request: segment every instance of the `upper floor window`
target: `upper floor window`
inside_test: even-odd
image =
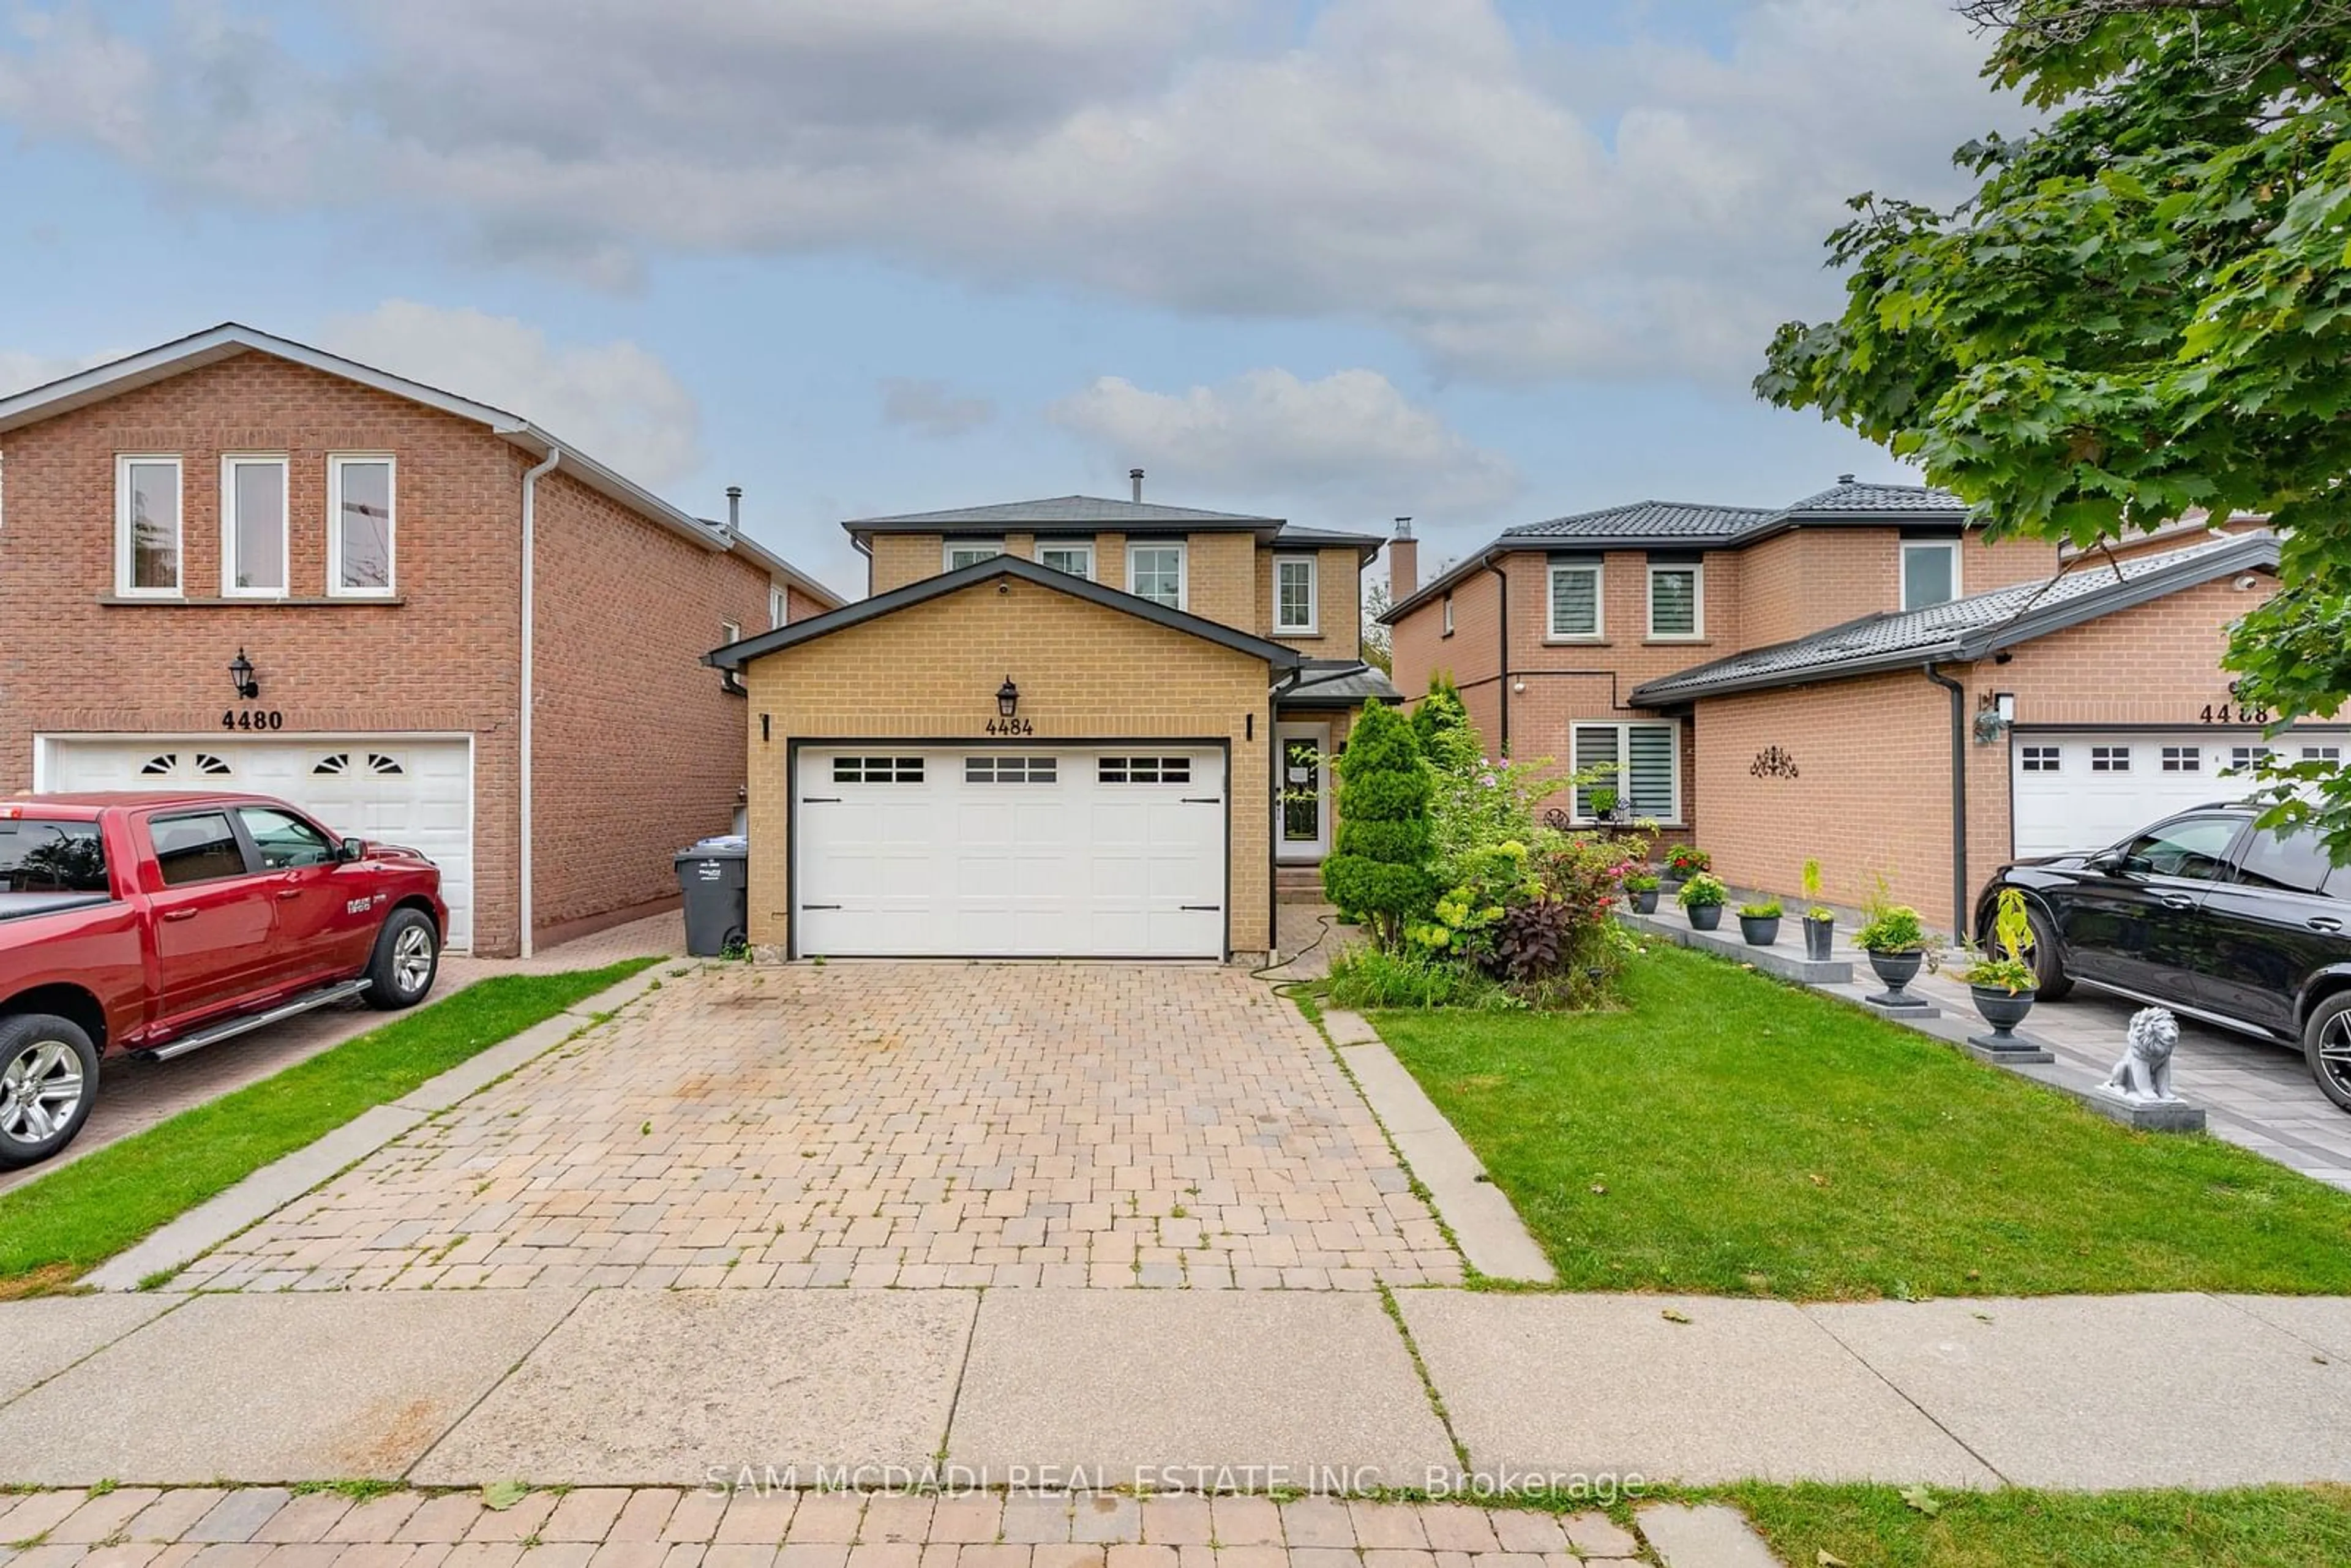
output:
[[[1001,541],[950,541],[945,545],[944,557],[945,570],[956,570],[1003,555],[1004,549]]]
[[[1182,543],[1132,543],[1128,549],[1128,591],[1137,596],[1173,609],[1183,610],[1186,603],[1186,548]]]
[[[1549,636],[1557,639],[1598,637],[1602,631],[1602,568],[1598,562],[1554,563],[1549,568]]]
[[[329,524],[329,591],[331,596],[387,597],[394,591],[395,462],[391,455],[332,455],[328,462]]]
[[[1093,578],[1093,548],[1091,543],[1080,542],[1040,542],[1037,548],[1037,562],[1048,569],[1089,580]]]
[[[1701,565],[1695,564],[1651,565],[1648,570],[1649,606],[1649,637],[1656,639],[1694,639],[1703,635],[1703,577]]]
[[[771,585],[768,593],[768,606],[770,630],[778,629],[787,624],[789,611],[788,591],[782,587]]]
[[[1957,540],[1904,541],[1900,547],[1901,607],[1907,612],[1954,601],[1959,596],[1959,546]]]
[[[223,459],[222,518],[222,592],[225,597],[282,597],[287,589],[287,460],[282,456],[229,456]]]
[[[1453,601],[1448,593],[1441,601],[1441,630],[1444,636],[1451,636],[1455,629]]]
[[[1311,556],[1275,558],[1274,570],[1275,628],[1278,633],[1311,634],[1318,631],[1318,605],[1317,560]]]
[[[178,456],[119,456],[117,484],[117,592],[122,596],[176,597],[182,592],[182,467]]]

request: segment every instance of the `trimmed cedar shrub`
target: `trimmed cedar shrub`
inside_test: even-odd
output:
[[[1425,913],[1436,892],[1428,868],[1430,840],[1427,812],[1431,786],[1412,723],[1385,705],[1371,705],[1356,723],[1336,767],[1340,779],[1338,834],[1335,852],[1322,866],[1326,892],[1333,904],[1358,915],[1383,950],[1395,949],[1405,922]]]

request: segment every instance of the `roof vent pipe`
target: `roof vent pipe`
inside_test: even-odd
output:
[[[1837,483],[1842,486],[1848,486],[1856,483],[1856,475],[1850,473],[1846,473],[1837,476]]]
[[[1133,501],[1139,505],[1143,500],[1143,488],[1145,471],[1140,467],[1135,467],[1129,470]]]
[[[740,532],[740,507],[743,491],[741,486],[730,486],[725,490],[728,504],[727,512],[727,526],[730,533]]]

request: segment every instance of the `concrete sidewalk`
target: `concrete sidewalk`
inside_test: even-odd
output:
[[[0,1482],[37,1485],[277,1483],[370,1476],[444,1487],[512,1479],[545,1485],[697,1487],[714,1471],[914,1477],[948,1461],[975,1484],[1126,1486],[1207,1478],[1258,1490],[1441,1490],[1578,1475],[1705,1484],[1744,1478],[2088,1489],[2351,1479],[2351,1300],[2180,1295],[1814,1305],[1703,1298],[1405,1291],[1393,1317],[1373,1295],[1288,1291],[561,1290],[81,1297],[0,1304]]]

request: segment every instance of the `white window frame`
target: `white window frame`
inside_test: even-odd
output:
[[[182,457],[175,454],[118,454],[116,460],[116,524],[117,597],[136,599],[175,600],[184,598],[187,563],[187,528],[184,468]],[[176,570],[174,584],[167,588],[135,587],[131,538],[131,490],[129,473],[133,465],[169,465],[175,475],[176,509]]]
[[[1702,641],[1706,634],[1705,597],[1705,574],[1703,562],[1650,562],[1646,569],[1648,622],[1647,637],[1650,641],[1685,643]],[[1655,580],[1659,572],[1688,572],[1692,578],[1692,630],[1687,632],[1662,632],[1656,630]]]
[[[1273,557],[1273,588],[1275,634],[1280,635],[1306,636],[1319,635],[1319,560],[1314,555],[1287,554]],[[1283,622],[1282,573],[1286,568],[1302,566],[1306,572],[1306,619],[1302,624]]]
[[[789,591],[783,586],[771,583],[768,590],[768,603],[770,630],[780,629],[788,623],[789,614]]]
[[[1454,608],[1452,596],[1448,593],[1442,598],[1442,614],[1441,635],[1448,637],[1454,634]]]
[[[396,597],[398,581],[398,464],[391,453],[347,452],[328,455],[328,597],[341,599],[380,600]],[[350,587],[343,584],[343,468],[351,464],[381,465],[388,468],[388,516],[386,521],[386,583],[381,588]]]
[[[1176,557],[1177,601],[1173,608],[1182,612],[1188,608],[1188,547],[1183,540],[1143,540],[1129,542],[1126,548],[1127,591],[1134,594],[1136,579],[1135,564],[1138,554],[1146,551],[1174,550]]]
[[[1568,720],[1568,753],[1572,770],[1575,766],[1575,738],[1577,731],[1605,728],[1616,730],[1619,771],[1604,784],[1616,791],[1620,806],[1636,817],[1640,814],[1629,797],[1630,731],[1635,728],[1663,728],[1670,734],[1671,783],[1674,810],[1671,818],[1655,818],[1660,827],[1683,827],[1683,738],[1680,721],[1673,719],[1630,720]],[[1575,789],[1569,789],[1569,809],[1572,822],[1589,825],[1599,820],[1581,813]]]
[[[1929,608],[1927,604],[1915,606],[1910,603],[1909,584],[1911,551],[1938,549],[1949,557],[1950,599],[1935,601],[1940,603],[1954,601],[1966,596],[1961,579],[1962,553],[1958,540],[1927,539],[1906,539],[1899,542],[1899,603],[1903,611]]]
[[[1551,642],[1588,643],[1603,640],[1605,630],[1604,591],[1604,570],[1602,563],[1594,561],[1552,562],[1546,573],[1546,640]],[[1591,631],[1583,632],[1562,631],[1556,621],[1556,586],[1558,576],[1564,572],[1588,573],[1593,579],[1593,625]]]
[[[220,592],[224,599],[280,600],[291,596],[292,564],[290,548],[290,455],[256,452],[224,454],[221,459],[220,514]],[[243,466],[276,465],[280,476],[280,517],[281,583],[274,587],[238,587],[235,582],[237,523],[235,477]]]
[[[944,571],[951,571],[1002,556],[1006,552],[1002,539],[949,538],[942,542],[942,567]],[[974,559],[963,562],[959,568],[954,558],[959,553],[971,554]]]
[[[1084,580],[1092,581],[1095,577],[1095,551],[1092,542],[1084,540],[1040,539],[1035,544],[1037,564],[1045,566],[1043,558],[1048,552],[1081,557],[1084,564],[1082,572],[1074,574]],[[1061,570],[1048,566],[1047,570]]]

